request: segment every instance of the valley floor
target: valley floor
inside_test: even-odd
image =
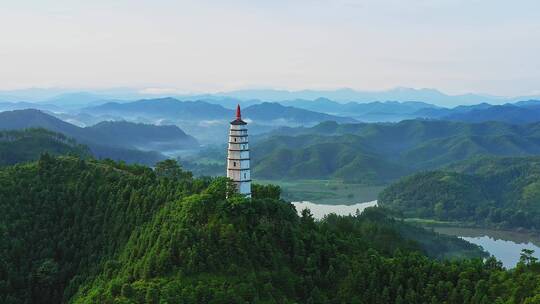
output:
[[[256,180],[257,183],[264,184],[272,184],[280,186],[282,190],[282,198],[288,201],[309,201],[317,204],[338,205],[351,205],[376,200],[378,195],[385,187],[384,185],[374,186],[361,184],[347,183],[337,180]]]

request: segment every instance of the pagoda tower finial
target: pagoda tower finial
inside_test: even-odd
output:
[[[236,115],[236,119],[241,119],[241,111],[240,106],[241,105],[237,104]]]

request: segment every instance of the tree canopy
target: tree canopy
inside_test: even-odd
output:
[[[252,200],[229,192],[226,179],[194,178],[170,162],[162,165],[176,173],[171,176],[146,167],[108,161],[44,155],[38,161],[0,169],[0,303],[15,303],[537,303],[540,286],[540,264],[525,252],[521,263],[513,270],[505,270],[495,259],[440,259],[433,247],[443,247],[449,240],[425,230],[423,238],[431,238],[434,246],[427,246],[411,237],[423,232],[388,215],[384,209],[373,208],[355,216],[344,217],[331,215],[317,222],[307,210],[299,216],[293,205],[278,198],[279,188],[272,186],[254,186]]]

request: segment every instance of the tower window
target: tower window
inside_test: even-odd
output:
[[[235,137],[234,139],[235,143],[237,140]]]
[[[236,167],[236,162],[233,162],[233,166]]]
[[[246,173],[244,173],[244,178],[246,178]]]

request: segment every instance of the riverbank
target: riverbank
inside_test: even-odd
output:
[[[432,227],[435,232],[447,235],[456,236],[461,238],[471,243],[478,245],[501,261],[506,268],[514,268],[519,260],[522,249],[527,249],[535,251],[534,256],[540,259],[540,234],[528,233],[480,228],[473,228],[444,226]]]
[[[403,221],[425,229],[431,230],[441,235],[457,237],[481,248],[490,255],[494,256],[503,263],[506,268],[513,268],[518,263],[522,249],[527,249],[534,250],[537,257],[540,258],[540,234],[536,234],[531,232],[515,231],[511,231],[474,227],[470,223],[440,221],[428,219],[408,218]],[[314,218],[321,219],[328,214],[333,213],[340,215],[353,215],[369,207],[377,206],[377,200],[373,201],[348,205],[331,205],[319,204],[306,201],[292,203],[300,214],[306,208],[310,210]],[[462,246],[453,246],[443,258],[463,258],[478,257],[479,254],[473,249]],[[417,241],[427,247],[426,240],[416,237]],[[415,235],[410,234],[407,236],[414,239]],[[412,234],[419,233],[417,231]]]
[[[484,258],[488,256],[486,252],[476,245],[467,242],[461,239],[439,233],[435,233],[418,225],[406,225],[402,220],[396,220],[395,224],[400,233],[408,239],[416,241],[426,252],[430,252],[432,257],[440,259]],[[348,205],[332,205],[318,204],[306,201],[298,202],[292,202],[299,214],[305,209],[309,209],[314,218],[320,220],[330,213],[344,216],[351,215],[355,215],[362,212],[367,208],[377,206],[377,200],[372,201]],[[444,248],[440,247],[444,238]]]
[[[377,200],[368,202],[360,203],[349,205],[332,205],[318,204],[307,201],[295,202],[291,202],[295,207],[299,214],[305,209],[309,209],[315,219],[321,219],[325,216],[331,213],[344,216],[350,215],[354,215],[358,212],[360,213],[366,208],[370,207],[377,206]]]
[[[353,205],[359,202],[368,202],[376,200],[378,195],[385,187],[385,185],[370,185],[349,183],[345,183],[339,180],[295,180],[291,181],[285,180],[257,180],[256,182],[262,184],[272,184],[277,185],[281,188],[282,192],[281,196],[284,200],[293,202],[304,201],[314,202],[318,204],[331,205]]]
[[[505,233],[528,234],[533,236],[540,235],[540,231],[521,228],[513,228],[501,227],[497,225],[481,225],[477,223],[472,222],[450,221],[442,221],[433,219],[419,218],[404,218],[404,221],[415,224],[425,227],[434,227],[432,228],[441,227],[466,228],[475,229],[484,229],[494,231],[499,231]]]

